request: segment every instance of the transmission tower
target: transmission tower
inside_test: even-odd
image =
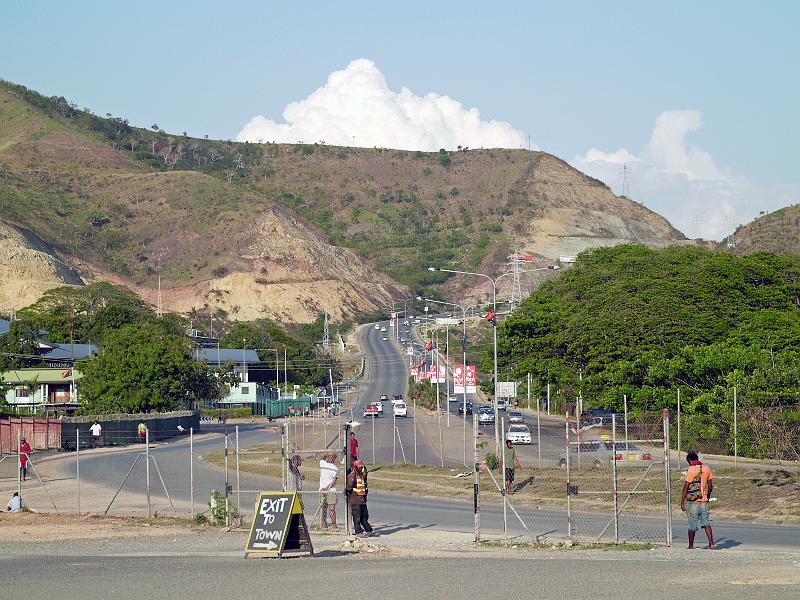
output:
[[[623,176],[622,191],[622,195],[626,198],[630,199],[630,192],[628,174],[627,164],[623,164]]]
[[[328,354],[330,347],[329,322],[328,315],[329,314],[325,313],[324,318],[324,325],[322,345],[323,351]]]
[[[521,254],[515,250],[511,255],[508,256],[509,262],[509,271],[512,276],[511,307],[512,312],[523,300],[521,286],[521,282],[522,264],[528,263],[532,260],[531,256]]]

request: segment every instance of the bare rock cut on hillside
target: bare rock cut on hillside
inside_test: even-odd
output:
[[[320,314],[327,313],[336,321],[357,314],[370,313],[392,305],[392,298],[403,293],[403,289],[385,275],[368,266],[351,251],[324,242],[313,228],[282,207],[276,206],[262,214],[255,223],[249,237],[252,241],[239,258],[242,266],[239,270],[193,284],[161,290],[165,309],[185,313],[197,308],[222,309],[231,319],[250,320],[267,317],[284,322],[306,323],[314,321]],[[138,288],[138,292],[152,302],[156,301],[156,290]]]
[[[64,285],[83,285],[83,281],[79,275],[65,264],[50,247],[29,230],[0,222],[0,312],[7,313],[35,302],[47,290]]]

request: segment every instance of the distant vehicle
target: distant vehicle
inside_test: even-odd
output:
[[[421,322],[420,319],[415,319],[414,322],[415,324],[419,324]]]
[[[611,426],[613,421],[613,416],[617,414],[617,421],[621,422],[620,416],[614,410],[599,408],[589,408],[581,418],[581,428],[588,426],[596,427]]]
[[[383,401],[387,401],[389,400],[389,396],[386,394],[382,394],[379,396],[379,400],[383,402]]]
[[[516,424],[524,422],[524,417],[522,413],[518,411],[508,411],[508,419],[509,423]]]
[[[599,440],[570,446],[570,462],[576,464],[578,460],[578,450],[580,446],[581,463],[592,464],[596,467],[607,466],[611,465],[613,445],[611,441]],[[652,454],[644,450],[632,442],[627,443],[623,441],[616,444],[616,453],[614,457],[619,467],[627,464],[635,466],[648,465],[652,463]],[[566,453],[562,453],[559,457],[559,468],[566,468]]]
[[[384,411],[382,402],[378,401],[370,402],[370,406],[373,406],[377,408],[379,413],[382,414]]]
[[[507,407],[505,399],[497,399],[497,402],[496,400],[498,410],[500,410],[505,411]]]
[[[364,418],[373,417],[379,417],[380,413],[377,407],[373,405],[367,405],[364,409],[363,414]]]
[[[405,337],[401,337],[403,338],[400,338],[400,342],[403,343],[407,342]]]
[[[384,326],[385,327],[381,327],[380,330],[382,332],[386,332],[387,330],[388,329]]]
[[[399,403],[403,403],[404,399],[402,395],[396,395],[392,396],[391,402],[393,406]]]
[[[452,395],[448,397],[448,402],[463,402],[463,395],[461,396]]]
[[[494,424],[495,420],[493,412],[487,411],[479,410],[478,421],[480,425],[487,425]]]
[[[406,320],[402,323],[406,326],[410,326],[408,325],[410,324],[408,320]]]
[[[374,328],[375,330],[379,330],[380,329],[380,325],[379,324],[375,324]]]
[[[383,338],[382,336],[382,341],[388,341],[388,339],[385,335]]]
[[[402,417],[407,418],[407,406],[403,401],[395,403],[393,407],[393,413],[395,417]]]
[[[473,403],[468,401],[466,404],[466,414],[468,415],[472,415],[473,413]],[[458,414],[463,414],[464,412],[464,404],[463,402],[458,405]]]
[[[512,442],[512,444],[524,444],[529,445],[532,443],[532,439],[530,429],[525,425],[516,424],[510,426],[506,435],[506,440]]]

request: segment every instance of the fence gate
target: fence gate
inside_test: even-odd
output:
[[[671,545],[672,534],[668,415],[665,410],[663,415],[640,414],[635,421],[620,420],[613,414],[610,423],[595,423],[581,426],[580,419],[571,420],[567,417],[565,438],[567,450],[562,468],[566,469],[567,483],[568,537],[590,541],[639,542],[656,542]]]

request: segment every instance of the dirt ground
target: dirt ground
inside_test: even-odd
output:
[[[173,519],[122,517],[105,517],[97,515],[86,516],[22,512],[13,514],[0,512],[0,541],[9,542],[48,542],[52,541],[167,536],[184,535],[203,532],[203,528],[191,525],[189,521]]]

